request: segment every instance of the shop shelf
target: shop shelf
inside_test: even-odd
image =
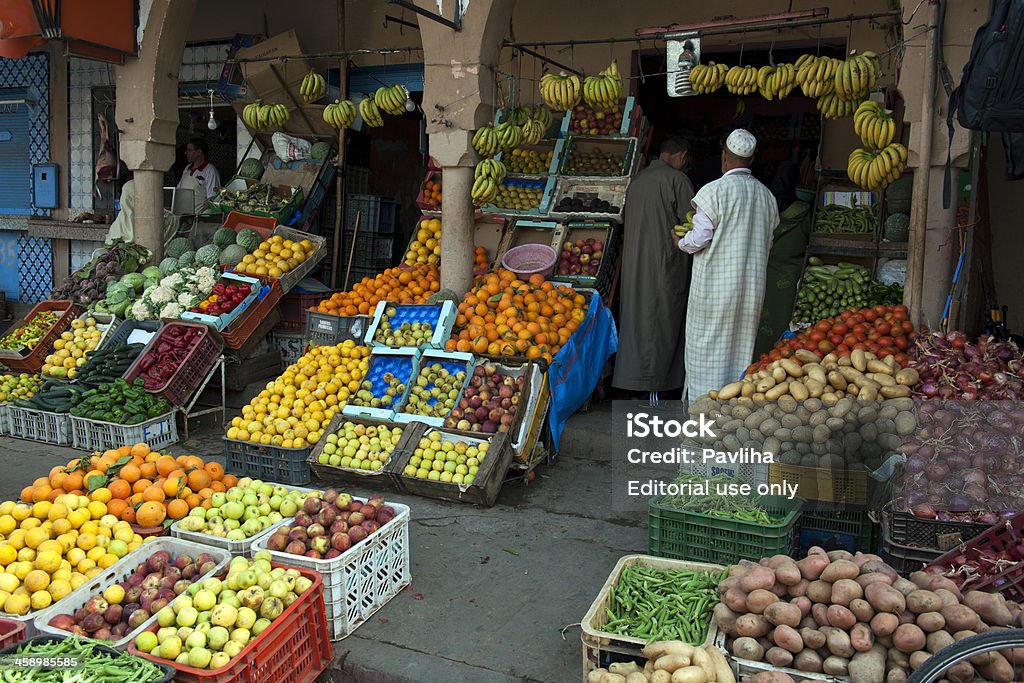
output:
[[[57,445],[72,445],[72,432],[69,414],[48,412],[8,405],[8,423],[11,436],[28,440]]]
[[[380,301],[375,309],[372,321],[364,337],[364,345],[373,347],[402,348],[398,346],[389,346],[374,339],[388,308],[394,308],[396,312],[389,320],[394,330],[406,323],[430,323],[434,332],[429,340],[416,349],[442,349],[450,337],[457,313],[455,304],[449,300],[437,305],[427,304],[404,304],[388,301]]]
[[[152,450],[160,450],[178,442],[178,436],[176,422],[176,410],[134,425],[127,425],[69,416],[72,434],[72,445],[76,448],[89,451],[104,451],[110,449],[115,449],[127,444],[146,443]]]
[[[266,481],[273,481],[288,485],[306,483],[310,481],[310,472],[307,461],[311,448],[284,448],[223,438],[226,462],[224,466],[226,470]]]
[[[301,574],[313,582],[312,586],[289,606],[261,633],[250,641],[240,653],[222,668],[214,670],[198,669],[182,664],[175,664],[174,680],[180,683],[313,683],[330,662],[333,655],[327,633],[324,604],[324,581],[318,573],[300,568]],[[167,661],[139,651],[132,644],[128,651],[133,654],[161,664]],[[298,566],[289,561],[286,565],[272,565],[289,567]],[[153,624],[147,629],[156,632],[158,625]]]
[[[276,212],[267,212],[256,210],[247,211],[243,215],[273,219],[279,224],[286,222],[297,210],[301,208],[304,200],[303,188],[278,185],[272,187],[272,191],[275,196],[288,197],[288,201]],[[212,215],[221,214],[229,214],[237,211],[228,205],[217,203],[216,196],[204,213]],[[245,179],[234,178],[225,185],[224,189],[232,192],[246,189],[249,183]]]
[[[39,372],[43,365],[45,359],[53,350],[53,343],[62,333],[70,328],[72,320],[79,314],[80,309],[70,301],[46,301],[36,304],[22,320],[10,327],[2,336],[8,336],[32,320],[39,312],[52,311],[63,312],[47,332],[30,351],[24,348],[16,350],[0,350],[0,363],[13,371],[34,374]]]
[[[375,489],[389,488],[400,491],[395,472],[395,463],[403,458],[407,461],[426,426],[416,423],[403,425],[392,421],[382,421],[336,414],[324,432],[324,436],[313,448],[309,458],[309,466],[316,479],[332,486],[341,487],[352,485],[371,487]],[[377,427],[401,428],[403,433],[388,459],[379,470],[365,470],[318,462],[326,444],[326,436],[337,432],[345,422]]]
[[[650,499],[648,515],[648,551],[651,555],[673,559],[728,565],[744,560],[756,561],[763,557],[779,554],[791,555],[797,543],[803,501],[796,499],[791,501],[781,497],[766,497],[762,503],[766,511],[774,516],[781,516],[781,520],[774,524],[761,524],[705,514],[686,510],[678,510],[665,506],[662,498]]]
[[[625,98],[622,104],[623,112],[621,124],[617,132],[607,136],[599,136],[602,137],[624,137],[629,136],[635,132],[634,129],[639,112],[639,108],[634,97],[630,96]],[[571,122],[574,110],[570,109],[566,113],[563,119],[560,131],[561,137],[565,137],[569,134],[589,135],[587,137],[596,137],[575,129]],[[583,105],[592,111],[587,105]]]
[[[164,399],[173,405],[181,407],[187,404],[215,364],[222,350],[223,340],[207,326],[201,323],[182,321],[172,321],[161,327],[148,346],[128,370],[124,377],[130,383],[141,375],[141,364],[146,357],[155,354],[163,335],[176,326],[190,327],[200,331],[200,336],[189,354],[179,365],[173,376],[161,387],[147,388],[146,391]]]
[[[10,420],[8,406],[7,402],[2,404],[0,404],[0,436],[5,436],[10,434],[10,426],[9,422]]]
[[[199,322],[210,326],[219,331],[223,331],[242,316],[261,299],[265,298],[270,291],[270,285],[266,285],[256,278],[241,275],[231,272],[225,272],[218,280],[226,285],[235,284],[248,284],[251,289],[250,294],[229,313],[222,314],[214,316],[196,312],[185,311],[181,314],[180,319],[188,321]]]
[[[300,568],[323,577],[323,587],[329,636],[332,641],[341,640],[352,633],[411,582],[409,554],[409,528],[410,508],[404,505],[388,501],[387,505],[395,508],[396,516],[364,540],[333,559],[321,560],[274,551],[269,551],[276,562]],[[253,551],[266,550],[267,538],[253,543]],[[352,497],[362,502],[366,499]]]
[[[577,177],[627,177],[633,174],[639,157],[637,153],[637,138],[626,138],[610,139],[576,134],[572,134],[566,139],[565,150],[561,157],[558,174],[562,176]],[[615,158],[618,165],[612,170],[603,172],[591,171],[571,166],[574,153],[583,154],[592,152],[599,152]]]
[[[371,320],[369,315],[342,316],[314,311],[309,311],[307,316],[305,342],[311,346],[333,346],[342,343],[347,340],[353,340],[361,343]]]
[[[65,635],[58,636],[52,635],[38,635],[0,650],[0,657],[6,658],[20,654],[19,650],[24,647],[32,645],[45,646],[61,642],[71,636]],[[162,671],[162,677],[150,683],[171,683],[175,678],[175,668],[169,664],[160,662],[153,662]],[[123,656],[123,653],[104,645],[96,641],[95,647],[96,651],[108,655],[113,658]]]
[[[194,558],[201,553],[208,553],[216,564],[215,568],[199,577],[195,581],[215,576],[224,570],[230,561],[232,555],[222,550],[171,537],[161,537],[144,544],[52,605],[35,613],[34,626],[39,633],[56,636],[68,636],[68,632],[48,625],[50,620],[61,614],[71,614],[86,604],[91,597],[102,594],[109,586],[125,581],[153,554],[160,551],[167,551],[172,559],[184,554]],[[107,646],[118,651],[124,651],[137,635],[156,622],[156,614],[116,641],[108,641]]]
[[[405,385],[407,394],[410,383],[416,375],[416,361],[418,354],[415,349],[392,349],[377,347],[372,350],[369,359],[369,364],[361,382],[370,382],[373,386],[368,390],[377,398],[384,396],[387,383],[383,379],[384,375],[390,373]],[[360,417],[379,420],[395,420],[395,411],[402,406],[404,395],[395,397],[392,405],[386,408],[377,408],[347,404],[343,409],[342,414],[349,417]]]
[[[624,655],[628,658],[642,658],[641,651],[648,643],[644,639],[605,632],[601,629],[608,621],[606,609],[609,603],[612,588],[617,585],[622,571],[628,566],[641,566],[661,570],[683,570],[716,573],[724,571],[725,567],[713,564],[690,562],[633,554],[620,558],[592,604],[581,621],[581,635],[583,660],[583,680],[595,668],[606,666],[610,657]],[[718,634],[718,630],[712,620],[704,644],[712,643]]]
[[[610,291],[618,257],[621,238],[621,232],[614,223],[606,220],[599,221],[572,221],[565,226],[559,244],[555,246],[560,258],[561,250],[565,243],[592,238],[603,242],[604,248],[601,262],[596,275],[591,276],[587,275],[559,274],[557,262],[554,276],[549,277],[552,281],[569,283],[575,287],[593,288],[598,290],[604,298]]]
[[[976,552],[999,555],[1005,551],[1013,553],[1013,548],[1019,546],[1021,535],[1024,530],[1024,514],[1015,514],[1014,516],[991,527],[986,531],[965,543],[953,548],[928,564],[932,567],[945,568],[956,565],[960,556],[964,555],[972,559]],[[994,576],[989,576],[965,586],[963,590],[979,590],[989,592],[999,592],[1008,600],[1019,602],[1024,599],[1024,563],[1015,563],[1009,565],[1004,571]]]
[[[549,153],[553,156],[545,165],[543,170],[539,173],[534,174],[514,172],[510,166],[509,158],[515,150],[511,152],[501,152],[494,159],[505,164],[508,177],[516,178],[538,178],[557,175],[565,149],[565,139],[546,139],[535,145],[519,145],[518,150],[535,152],[546,157]]]
[[[419,374],[422,368],[428,365],[438,364],[450,373],[465,372],[465,377],[459,389],[459,393],[453,405],[458,405],[465,389],[473,375],[475,363],[475,357],[470,353],[428,350],[418,355],[412,376],[414,380]],[[394,420],[400,423],[419,422],[436,427],[442,427],[448,414],[442,417],[430,417],[415,413],[403,412],[411,394],[412,388],[412,380],[407,385],[405,393],[395,410]],[[431,407],[437,404],[437,398],[431,398],[427,402]],[[435,385],[429,384],[425,388],[430,389]]]

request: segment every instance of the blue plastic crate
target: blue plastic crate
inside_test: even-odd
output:
[[[374,339],[388,308],[395,308],[395,314],[389,320],[394,330],[406,323],[430,323],[433,332],[430,339],[425,341],[419,348],[424,349],[442,349],[450,337],[457,313],[455,304],[449,300],[437,305],[419,304],[401,304],[394,302],[382,301],[377,304],[372,322],[364,338],[365,345],[373,347],[401,348],[397,346],[390,346]]]
[[[399,379],[407,388],[415,375],[416,367],[417,349],[392,349],[377,347],[371,352],[366,372],[361,382],[360,391],[364,382],[372,383],[369,390],[375,398],[384,397],[387,386],[384,376],[389,373]],[[354,405],[350,401],[343,409],[343,415],[348,416],[384,420],[390,420],[394,418],[396,410],[401,404],[404,393],[388,408],[378,408]]]
[[[439,365],[450,373],[465,372],[465,377],[459,389],[459,393],[453,405],[458,406],[467,385],[472,377],[475,363],[475,357],[469,353],[442,351],[424,351],[416,363],[414,379],[407,383],[407,388],[400,402],[392,419],[399,423],[421,422],[436,427],[443,426],[447,415],[440,417],[430,417],[414,413],[403,412],[412,390],[412,383],[424,367],[435,364]],[[432,398],[426,402],[431,407],[435,406],[438,399]],[[434,383],[429,383],[425,388],[432,389]]]

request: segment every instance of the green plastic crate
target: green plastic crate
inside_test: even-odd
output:
[[[668,558],[728,565],[743,559],[756,561],[761,558],[777,554],[791,554],[798,542],[799,526],[803,501],[799,499],[791,500],[781,497],[764,497],[765,510],[776,515],[784,514],[783,522],[775,525],[765,525],[662,507],[659,498],[649,500],[648,537],[648,550],[651,555]]]
[[[875,527],[866,510],[811,510],[805,509],[802,513],[800,523],[800,538],[799,549],[803,551],[812,546],[832,546],[841,547],[851,552],[874,552],[876,543]]]

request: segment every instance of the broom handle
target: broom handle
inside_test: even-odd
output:
[[[345,274],[344,285],[343,291],[348,291],[349,287],[349,281],[351,269],[361,218],[361,209],[357,211],[353,232],[352,241]]]

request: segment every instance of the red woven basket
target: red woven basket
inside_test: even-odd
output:
[[[189,354],[181,363],[175,373],[162,387],[154,389],[147,388],[148,392],[165,399],[173,405],[182,406],[186,404],[215,363],[222,350],[222,341],[206,324],[182,321],[170,321],[159,330],[151,341],[149,345],[130,367],[124,377],[127,382],[132,383],[141,373],[141,363],[144,358],[155,353],[161,339],[168,331],[176,326],[192,327],[200,331],[200,338]]]
[[[970,559],[975,559],[980,552],[999,554],[1005,551],[1016,557],[1015,549],[1024,539],[1024,513],[1020,513],[991,527],[980,535],[940,556],[927,566],[932,567],[940,567],[944,569],[958,566],[957,561],[961,554]],[[1013,601],[1024,601],[1024,561],[1011,565],[998,575],[990,576],[966,585],[963,590],[975,590],[1000,593],[1007,599]]]

